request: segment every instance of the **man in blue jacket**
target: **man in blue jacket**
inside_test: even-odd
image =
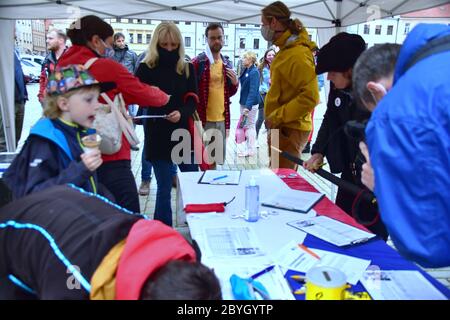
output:
[[[397,249],[406,257],[419,263],[425,267],[442,267],[450,265],[450,181],[449,177],[450,163],[450,27],[445,25],[419,24],[407,37],[400,52],[394,76],[394,86],[380,102],[373,113],[366,130],[366,134],[371,160],[375,175],[375,191],[383,220]]]

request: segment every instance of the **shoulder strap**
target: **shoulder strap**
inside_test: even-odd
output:
[[[96,60],[97,62],[98,58],[96,57],[94,57],[90,59],[84,64],[84,68],[86,69],[89,69]]]
[[[444,52],[450,50],[450,35],[442,37],[433,40],[429,42],[413,55],[413,56],[408,62],[404,68],[403,74],[405,73],[412,67],[420,61],[425,59],[433,55]]]

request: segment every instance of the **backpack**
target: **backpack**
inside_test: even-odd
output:
[[[131,118],[128,116],[125,103],[121,92],[114,97],[114,101],[110,99],[108,95],[102,92],[101,97],[105,100],[107,104],[100,104],[99,110],[97,111],[94,123],[94,127],[102,139],[100,145],[100,151],[104,154],[111,155],[118,152],[122,146],[122,132],[132,147],[139,144],[139,140],[134,130]],[[87,69],[99,58],[92,58],[85,63],[84,67]]]

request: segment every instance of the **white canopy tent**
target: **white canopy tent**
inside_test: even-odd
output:
[[[167,0],[163,1],[137,0],[123,0],[117,1],[97,0],[0,0],[0,40],[2,44],[0,48],[0,100],[3,123],[6,133],[8,151],[14,151],[15,147],[13,89],[14,91],[13,71],[13,43],[12,38],[15,19],[76,19],[81,16],[92,14],[105,18],[131,18],[161,20],[196,21],[203,22],[216,21],[230,23],[244,23],[259,24],[261,9],[273,1],[261,0]],[[448,3],[448,0],[283,0],[290,9],[294,17],[298,17],[308,28],[319,28],[318,34],[320,43],[326,43],[331,36],[337,32],[339,28],[359,23],[429,8]]]

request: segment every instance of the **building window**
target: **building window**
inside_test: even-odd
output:
[[[224,35],[224,46],[228,46],[228,35]]]
[[[179,21],[174,21],[174,24],[179,24]]]
[[[370,25],[369,24],[365,24],[364,27],[364,34],[370,34]]]
[[[140,24],[142,24],[142,19],[137,19],[137,23]]]
[[[151,40],[151,34],[146,34],[146,43],[149,44]]]
[[[139,33],[137,35],[137,43],[140,43],[138,44],[142,43],[142,35],[143,34]]]
[[[259,49],[259,39],[254,39],[253,49]]]
[[[202,36],[202,44],[205,45],[206,43],[206,37],[204,33]]]
[[[407,23],[405,24],[404,35],[407,35],[409,33],[410,29],[410,23]]]
[[[221,23],[221,24],[223,28],[227,28],[228,27],[228,23]]]
[[[375,34],[377,35],[381,35],[382,26],[380,25],[376,25],[375,30]]]
[[[203,27],[207,27],[208,26],[208,22],[203,22]]]
[[[152,20],[151,19],[147,19],[146,22],[146,24],[151,24],[152,22]]]
[[[185,37],[185,47],[191,47],[191,37]]]
[[[132,33],[129,34],[130,39],[130,43],[134,43],[134,34]]]
[[[240,38],[240,49],[245,49],[245,38]]]
[[[185,25],[191,25],[191,22],[187,21],[186,20]]]
[[[241,27],[246,27],[246,24],[240,24]]]
[[[393,25],[389,25],[387,28],[387,35],[393,35],[393,28],[394,26]]]
[[[253,25],[258,28],[261,26],[258,24]]]

